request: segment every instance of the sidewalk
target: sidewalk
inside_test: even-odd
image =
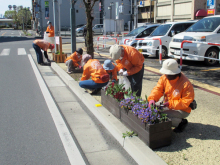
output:
[[[220,150],[220,142],[219,144],[220,136],[220,120],[219,122],[220,115],[219,110],[220,104],[219,99],[220,89],[212,86],[201,83],[195,79],[189,80],[195,85],[196,83],[195,92],[195,98],[197,102],[198,106],[196,110],[192,111],[188,119],[189,123],[184,133],[178,134],[172,132],[172,144],[169,146],[154,150],[154,152],[164,160],[168,164],[219,164],[220,162],[220,158],[219,154]],[[148,97],[153,87],[156,85],[156,84],[160,76],[159,70],[151,67],[145,66],[145,71],[144,75],[142,93],[142,97],[144,97],[145,93]],[[106,53],[100,55],[95,54],[95,58],[99,59],[103,63],[106,58],[111,56]],[[65,53],[71,54],[70,45],[64,45],[63,49]],[[57,64],[66,72],[66,65],[61,63],[62,64]],[[74,74],[69,75],[74,78],[78,81],[79,80]],[[85,46],[82,44],[77,44],[77,48]],[[100,96],[95,96],[96,100],[100,101]],[[77,76],[80,77],[80,75]]]

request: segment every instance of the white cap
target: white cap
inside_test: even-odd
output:
[[[116,60],[120,58],[122,51],[122,46],[120,46],[116,44],[114,45],[112,45],[109,51],[110,52],[110,56],[111,56],[113,60]]]
[[[179,74],[181,71],[178,66],[178,64],[176,60],[172,59],[168,59],[164,61],[163,60],[163,64],[161,69],[160,70],[160,71],[162,74],[171,75]]]

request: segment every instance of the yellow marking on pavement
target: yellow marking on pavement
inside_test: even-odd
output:
[[[3,36],[6,32],[1,35]]]
[[[209,71],[216,70],[220,70],[220,68],[214,68],[214,69],[202,70],[200,71]]]

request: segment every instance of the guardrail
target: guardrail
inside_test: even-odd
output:
[[[102,45],[103,46],[103,48],[106,48],[106,45],[109,45],[109,44],[106,44],[106,40],[115,40],[115,44],[117,44],[118,39],[117,38],[111,38],[111,37],[99,37],[97,38],[97,50],[99,50],[99,45]],[[104,39],[102,40],[103,42],[102,44],[101,43],[99,43],[99,39]],[[110,46],[111,46],[111,45]]]

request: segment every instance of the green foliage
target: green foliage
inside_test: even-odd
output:
[[[58,54],[59,56],[60,52],[58,49],[58,52],[57,50],[55,54]],[[61,53],[64,54],[64,52]]]
[[[4,17],[8,19],[13,19],[15,15],[15,11],[13,10],[7,10],[6,12],[5,10]]]
[[[127,130],[125,134],[124,132],[122,137],[124,138],[127,137],[139,136],[135,133],[133,132],[135,131],[128,132]]]

